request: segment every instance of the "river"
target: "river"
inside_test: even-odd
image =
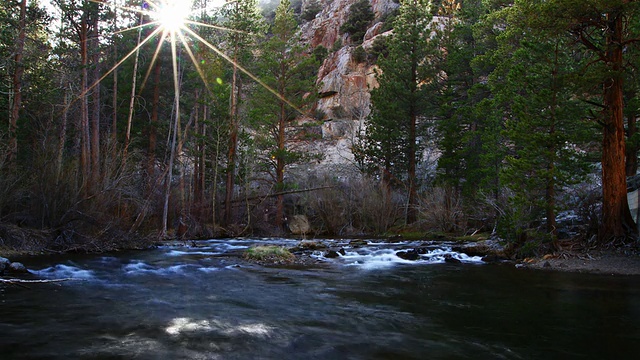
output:
[[[268,267],[246,262],[237,255],[249,246],[263,242],[289,246],[297,245],[295,240],[272,239],[200,240],[195,247],[163,246],[156,249],[104,255],[73,255],[22,259],[38,279],[74,278],[62,283],[30,284],[28,288],[0,285],[0,359],[628,359],[637,358],[640,348],[640,277],[548,272],[514,268],[513,264],[483,264],[479,258],[453,252],[446,246],[434,245],[417,261],[405,261],[395,255],[398,250],[415,247],[415,243],[386,244],[373,241],[360,248],[350,248],[347,242],[331,241],[332,246],[345,248],[345,255],[330,260],[317,251],[315,265]],[[459,259],[462,263],[445,263],[445,253]]]

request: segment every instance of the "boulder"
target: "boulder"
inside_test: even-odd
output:
[[[420,255],[418,251],[415,249],[410,249],[412,250],[398,251],[395,255],[401,258],[401,259],[414,261],[420,259]]]
[[[2,257],[0,257],[0,274],[1,274],[7,269],[8,269],[11,263],[9,259]]]
[[[445,254],[444,257],[445,262],[448,263],[461,263],[461,261],[459,259],[455,258],[450,254]]]
[[[346,255],[346,251],[342,248],[341,248],[338,250],[337,251],[332,249],[328,250],[326,254],[325,255],[326,258],[336,258],[342,255]]]
[[[13,273],[26,273],[30,272],[28,270],[22,263],[18,262],[14,262],[9,265],[9,269],[8,270]]]
[[[359,247],[366,246],[368,245],[368,241],[363,239],[354,239],[350,241],[349,244],[352,247]]]
[[[310,232],[311,229],[309,221],[306,215],[295,215],[288,220],[288,227],[292,234],[297,235],[304,235]]]
[[[454,246],[453,250],[457,252],[462,252],[470,256],[481,256],[494,255],[500,258],[507,258],[505,254],[505,250],[504,246],[500,244],[498,240],[489,239],[475,242],[468,243],[460,246]]]

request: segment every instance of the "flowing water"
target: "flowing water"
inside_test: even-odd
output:
[[[434,245],[416,261],[401,260],[396,251],[417,246],[411,243],[389,244],[372,242],[361,248],[350,248],[347,242],[331,244],[346,249],[345,255],[327,260],[320,251],[314,254],[317,263],[309,266],[267,267],[245,262],[238,255],[252,244],[265,242],[294,247],[296,240],[216,240],[197,242],[197,247],[168,246],[146,251],[121,253],[109,256],[71,256],[24,260],[38,279],[74,278],[78,281],[29,285],[29,289],[13,286],[0,286],[0,359],[635,359],[640,351],[640,277],[573,274],[516,269],[512,264],[483,264],[479,258],[453,252],[448,247]],[[462,263],[445,263],[447,253]]]

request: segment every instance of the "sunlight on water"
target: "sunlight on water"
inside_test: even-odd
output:
[[[215,332],[227,335],[247,335],[255,337],[266,337],[271,335],[273,328],[262,323],[255,323],[235,325],[217,320],[195,320],[190,318],[182,317],[172,319],[171,323],[165,328],[165,332],[171,335],[176,336],[184,333],[203,332]]]

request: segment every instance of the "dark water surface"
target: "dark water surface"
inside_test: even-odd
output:
[[[77,278],[83,281],[29,285],[30,289],[0,286],[0,359],[635,359],[640,358],[640,277],[555,273],[517,269],[512,265],[487,265],[476,259],[435,247],[418,262],[402,261],[394,253],[415,244],[373,244],[361,249],[347,249],[347,254],[337,259],[326,259],[318,252],[319,266],[300,268],[271,268],[247,263],[228,253],[237,254],[256,240],[199,241],[197,248],[173,247],[114,255],[35,259],[27,260],[27,266],[36,270],[36,278]],[[463,261],[460,265],[442,262],[445,252]],[[268,240],[290,247],[296,241]]]

